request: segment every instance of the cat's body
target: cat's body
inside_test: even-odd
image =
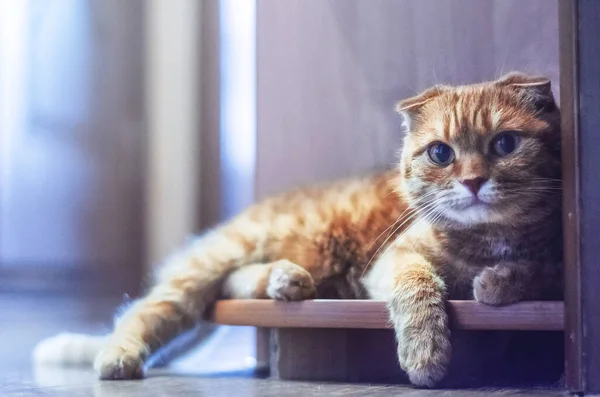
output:
[[[400,364],[415,385],[432,386],[445,375],[451,354],[445,299],[476,299],[485,304],[501,305],[529,299],[554,299],[561,296],[561,221],[559,115],[547,80],[513,73],[496,82],[460,87],[436,87],[398,105],[405,115],[407,130],[400,167],[383,173],[324,186],[302,189],[262,201],[172,256],[158,274],[155,287],[143,298],[134,303],[118,321],[94,363],[102,379],[124,379],[142,376],[145,363],[152,353],[186,329],[192,327],[217,298],[267,298],[294,300],[313,298],[370,298],[386,300],[397,337]],[[45,342],[46,356],[52,344],[52,340]]]
[[[308,271],[314,284],[317,298],[368,298],[368,292],[360,282],[368,265],[384,243],[389,244],[393,233],[398,234],[399,230],[395,231],[390,227],[407,207],[394,193],[392,181],[396,173],[391,171],[386,173],[301,189],[268,199],[244,212],[239,219],[242,223],[250,220],[258,227],[265,227],[266,238],[260,244],[258,263],[268,263],[284,260],[297,264]],[[224,290],[225,297],[270,298],[263,289],[254,290],[252,296],[242,296],[228,290],[228,286],[235,275],[228,277]],[[312,296],[309,287],[306,296]],[[312,282],[307,281],[307,287],[312,286]]]

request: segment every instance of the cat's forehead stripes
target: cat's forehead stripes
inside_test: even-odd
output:
[[[523,105],[519,99],[511,91],[480,85],[478,86],[458,87],[452,90],[441,94],[423,107],[423,112],[416,132],[424,138],[431,140],[433,134],[435,138],[449,143],[453,142],[472,148],[479,146],[491,135],[504,130],[524,130],[535,132],[548,128],[547,122],[536,117],[534,113]]]
[[[437,131],[442,131],[444,140],[449,141],[462,138],[467,134],[469,139],[473,136],[473,132],[483,134],[496,128],[495,122],[498,122],[500,118],[497,114],[496,106],[491,105],[481,90],[473,92],[457,92],[446,95],[440,98],[436,113],[439,114],[438,125]]]
[[[498,129],[503,118],[503,109],[511,105],[502,102],[501,98],[497,94],[488,92],[480,86],[473,88],[459,88],[455,92],[440,96],[438,112],[443,116],[445,129],[444,134],[445,139],[452,140],[462,135],[472,135],[473,133],[484,134]]]

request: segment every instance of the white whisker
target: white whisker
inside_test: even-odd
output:
[[[400,214],[396,220],[381,233],[377,236],[369,246],[367,250],[368,251],[369,251],[381,236],[385,233],[391,229],[400,222],[407,211],[416,211],[415,209],[410,207],[411,206],[407,206],[407,208]],[[428,197],[438,192],[436,191],[431,191],[420,197],[419,199],[423,199]]]
[[[372,256],[371,258],[363,270],[361,277],[362,277],[372,262],[379,252],[386,244],[393,235],[405,224],[410,220],[419,214],[418,209],[413,209],[413,212],[409,216],[404,219],[402,223],[395,228],[388,236]],[[435,204],[435,201],[431,201],[421,209],[428,208]]]

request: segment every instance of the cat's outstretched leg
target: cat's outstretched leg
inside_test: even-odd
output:
[[[444,282],[436,273],[435,269],[423,256],[399,247],[394,247],[376,263],[364,282],[374,298],[387,300],[391,323],[394,327],[398,344],[398,357],[400,365],[414,385],[424,387],[434,387],[446,374],[451,356],[450,332],[448,325],[448,317],[445,306],[446,295]]]
[[[315,294],[315,284],[309,272],[300,266],[287,260],[279,260],[271,263],[246,265],[228,275],[222,287],[222,294],[224,298],[239,299],[273,299],[290,301],[314,298]]]
[[[391,320],[394,326],[398,342],[398,356],[401,367],[408,375],[411,382],[417,386],[432,387],[445,376],[451,357],[450,331],[448,325],[448,318],[445,306],[445,284],[425,258],[417,254],[401,251],[395,253],[395,267],[392,293],[388,303]]]
[[[313,298],[315,294],[315,284],[309,273],[303,268],[287,260],[281,260],[270,263],[245,265],[229,274],[223,284],[221,296],[225,298],[238,299],[259,299],[300,300]],[[34,363],[41,365],[92,365],[95,357],[108,343],[108,336],[95,336],[83,334],[70,334],[64,333],[43,341],[37,346],[34,352]],[[175,352],[167,349],[167,357],[176,357],[179,351],[184,352],[193,347],[192,343],[181,345]],[[205,337],[207,324],[203,324],[198,335]]]
[[[244,235],[235,234],[235,229],[221,229],[202,237],[192,244],[169,259],[158,276],[158,282],[146,296],[138,300],[117,320],[113,333],[108,336],[105,346],[96,357],[94,365],[101,379],[129,379],[143,377],[146,360],[156,351],[184,331],[193,327],[202,316],[208,306],[216,300],[222,283],[228,273],[242,266],[247,260],[258,259],[263,255],[256,247],[263,229],[249,224]],[[253,230],[252,235],[247,230]]]

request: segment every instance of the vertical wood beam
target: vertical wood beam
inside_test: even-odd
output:
[[[566,379],[567,385],[572,392],[600,393],[600,275],[600,245],[597,240],[600,233],[600,133],[600,40],[600,2],[592,0],[559,0],[559,11],[562,127],[563,141],[564,218],[565,252],[565,303]]]

